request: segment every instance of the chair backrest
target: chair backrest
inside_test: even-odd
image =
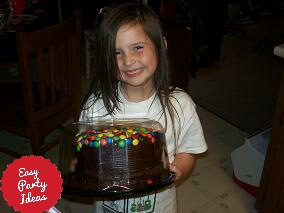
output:
[[[62,22],[37,31],[27,32],[18,32],[16,36],[17,42],[21,78],[26,117],[28,127],[32,132],[34,128],[39,128],[39,135],[47,133],[71,117],[76,113],[79,114],[80,100],[80,81],[81,59],[81,44],[80,13],[78,12],[73,15]]]

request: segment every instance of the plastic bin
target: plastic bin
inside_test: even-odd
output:
[[[246,138],[245,143],[241,146],[233,151],[231,154],[232,164],[233,164],[234,178],[235,182],[244,189],[251,194],[255,196],[258,187],[260,182],[262,172],[266,154],[268,144],[271,132],[271,128],[269,128],[257,134],[250,137]]]

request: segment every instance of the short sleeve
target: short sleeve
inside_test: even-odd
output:
[[[179,102],[179,107],[176,107],[179,112],[180,126],[177,146],[176,149],[176,153],[188,153],[197,154],[205,152],[207,150],[207,146],[203,132],[203,131],[196,109],[195,104],[189,95],[185,93],[181,93],[181,95],[178,95],[177,101]]]

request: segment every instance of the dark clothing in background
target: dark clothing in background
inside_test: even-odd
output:
[[[204,26],[204,38],[205,46],[207,46],[207,49],[205,49],[204,58],[205,56],[204,60],[213,61],[219,61],[221,56],[221,50],[223,41],[224,29],[226,19],[227,15],[227,10],[228,4],[227,0],[218,0],[214,1],[210,0],[206,0],[205,5],[202,11],[203,20]]]

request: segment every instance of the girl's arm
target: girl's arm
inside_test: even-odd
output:
[[[170,166],[170,170],[175,173],[176,177],[175,182],[179,182],[183,180],[190,174],[194,167],[195,163],[195,157],[193,154],[187,153],[178,153],[180,154],[176,154],[175,157],[174,161],[172,162]]]

